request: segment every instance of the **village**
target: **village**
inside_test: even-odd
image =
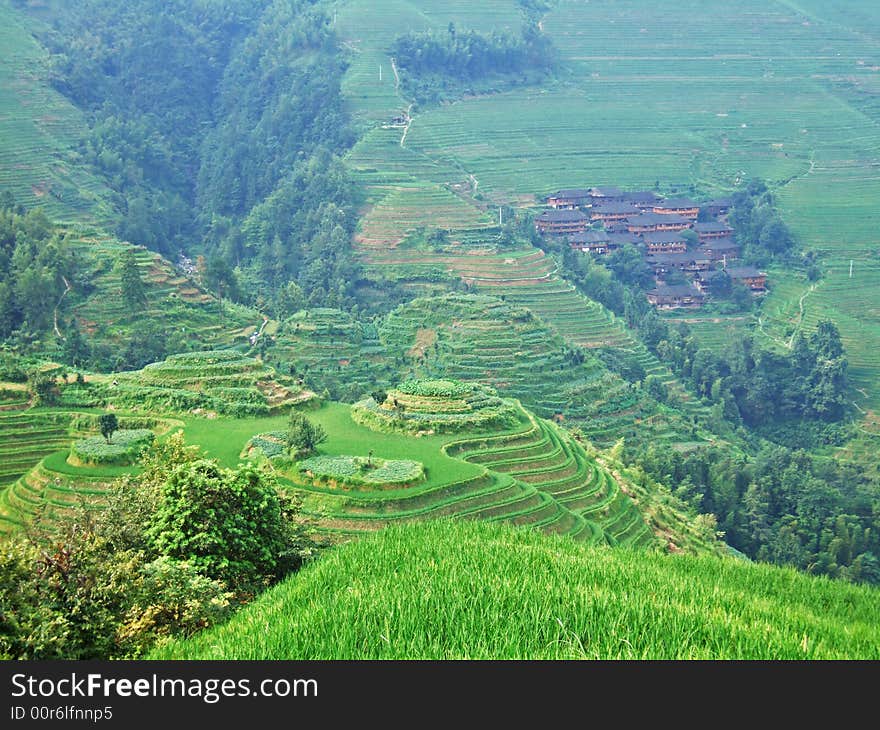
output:
[[[651,191],[626,192],[615,187],[595,187],[584,189],[562,189],[544,199],[548,208],[535,218],[535,228],[544,236],[564,237],[575,250],[600,256],[604,256],[629,244],[638,248],[654,274],[656,286],[646,293],[648,300],[659,309],[701,308],[711,296],[725,290],[721,282],[742,286],[758,297],[767,291],[767,274],[753,267],[740,265],[741,247],[733,238],[734,232],[727,220],[732,200],[723,198],[697,203],[687,198],[664,198]]]

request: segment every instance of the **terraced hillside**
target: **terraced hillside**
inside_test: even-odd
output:
[[[873,202],[880,194],[876,168],[880,153],[880,85],[877,58],[880,47],[880,20],[875,3],[859,0],[844,4],[747,1],[734,6],[718,1],[689,0],[672,8],[641,0],[605,4],[562,0],[550,4],[541,26],[559,50],[563,64],[556,84],[467,99],[434,108],[411,110],[404,130],[390,130],[389,139],[397,135],[402,147],[386,168],[380,154],[371,155],[369,164],[353,163],[354,170],[369,168],[372,180],[387,175],[457,185],[457,193],[480,207],[489,201],[530,207],[551,190],[595,184],[658,189],[666,193],[711,194],[729,192],[753,175],[766,179],[775,193],[787,223],[799,236],[804,248],[818,251],[826,279],[808,299],[807,317],[829,317],[837,322],[851,358],[855,402],[868,414],[880,406],[880,329],[874,313],[880,279],[876,256],[880,241]],[[343,38],[356,37],[361,56],[386,53],[394,34],[421,29],[440,20],[421,1],[371,3],[369,13],[359,13],[357,26],[339,26]],[[778,311],[797,314],[803,290],[797,272],[774,272]],[[481,3],[473,28],[520,22],[515,7]],[[389,119],[406,107],[395,96],[382,117],[380,97],[372,97],[371,120]],[[697,323],[695,334],[711,347],[724,341],[716,327]],[[785,332],[791,323],[771,313],[762,317],[765,329]],[[390,243],[400,240],[401,231],[385,230],[382,235]],[[372,249],[364,256],[382,266]],[[348,13],[361,4],[345,2]],[[724,331],[741,327],[731,321]],[[783,304],[782,289],[791,290]],[[852,259],[855,276],[847,275]],[[600,320],[597,332],[607,334]]]
[[[248,346],[249,337],[260,330],[263,318],[257,312],[226,302],[220,305],[217,300],[191,279],[181,273],[162,257],[142,247],[135,247],[135,254],[147,301],[145,306],[126,302],[123,297],[119,273],[116,264],[122,254],[131,245],[103,235],[74,235],[73,248],[88,265],[89,290],[83,290],[74,285],[67,297],[66,308],[75,316],[82,331],[88,333],[93,341],[114,346],[129,339],[134,329],[148,324],[164,333],[168,347],[223,347],[235,344]]]
[[[369,399],[351,407],[355,426],[345,425],[356,436],[362,452],[369,444],[371,453],[356,453],[351,456],[397,458],[400,453],[423,462],[427,476],[426,482],[403,489],[350,490],[312,481],[292,468],[282,472],[304,496],[305,507],[315,516],[320,530],[331,536],[345,537],[379,529],[390,524],[448,516],[508,522],[538,528],[549,533],[571,535],[584,541],[646,546],[654,540],[636,505],[621,491],[619,483],[564,431],[524,410],[516,400],[498,398],[488,389],[455,381],[409,380],[390,392],[384,405]],[[411,431],[415,423],[420,430],[416,436]]]
[[[77,466],[68,461],[69,446],[76,440],[99,433],[97,414],[62,410],[36,410],[24,413],[16,419],[6,418],[0,419],[3,449],[9,451],[12,457],[8,463],[16,466],[16,478],[0,485],[0,517],[0,535],[25,527],[38,515],[49,526],[66,518],[74,507],[100,508],[103,496],[118,476],[137,472],[137,466]],[[148,426],[160,434],[166,433],[172,426],[182,424],[171,419],[160,419],[120,414],[119,423],[122,428]]]
[[[700,439],[691,427],[705,418],[708,410],[688,393],[671,371],[643,346],[618,318],[601,305],[583,296],[558,275],[555,262],[540,250],[532,248],[508,249],[486,244],[479,246],[461,246],[461,253],[410,252],[399,250],[372,253],[368,259],[373,266],[441,268],[456,274],[479,290],[530,311],[552,328],[567,344],[588,350],[616,349],[640,364],[648,375],[656,375],[667,387],[673,401],[687,422],[655,407],[647,410],[633,406],[638,399],[628,398],[602,415],[604,422],[593,421],[590,426],[590,437],[603,441],[611,441],[624,435],[632,435],[635,423],[659,426],[662,437],[682,441]]]
[[[303,388],[291,377],[278,374],[273,368],[256,359],[244,356],[240,352],[219,350],[176,354],[161,362],[151,364],[139,371],[117,374],[116,384],[104,388],[105,396],[110,402],[137,409],[167,411],[214,411],[234,415],[264,415],[307,403],[315,397],[313,393]]]
[[[651,408],[642,395],[619,377],[610,372],[587,352],[587,359],[582,362],[566,346],[565,340],[529,310],[487,295],[450,294],[442,296],[417,299],[398,308],[385,319],[380,329],[382,339],[397,352],[406,352],[408,368],[403,375],[409,377],[446,377],[489,384],[506,396],[517,398],[541,417],[559,419],[579,427],[591,438],[603,443],[610,439],[602,430],[619,410],[626,408],[642,413]]]
[[[83,114],[49,85],[48,55],[32,35],[35,21],[12,7],[9,0],[1,0],[0,5],[0,46],[3,50],[0,72],[0,189],[12,192],[16,201],[30,207],[40,204],[53,219],[106,221],[113,215],[108,203],[109,189],[77,159],[76,148],[88,132]]]
[[[392,367],[385,345],[381,342],[375,326],[357,322],[348,314],[336,309],[315,308],[302,311],[279,324],[268,356],[282,373],[289,373],[302,378],[314,390],[320,392],[327,388],[331,398],[338,400],[357,400],[374,387],[389,387],[397,378],[391,373]]]

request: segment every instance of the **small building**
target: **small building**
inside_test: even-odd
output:
[[[556,209],[573,209],[590,204],[591,198],[589,190],[585,189],[562,189],[551,195],[546,197],[546,204],[550,207]]]
[[[644,212],[640,215],[628,219],[629,226],[628,227],[629,232],[638,234],[662,231],[680,231],[693,227],[693,221],[687,218],[681,216],[670,214],[659,214],[652,212]]]
[[[729,275],[733,283],[741,284],[746,286],[754,292],[762,292],[766,291],[766,286],[767,274],[751,266],[743,267],[731,267],[726,269],[727,274]]]
[[[654,206],[660,201],[660,196],[652,191],[636,191],[634,192],[625,192],[623,195],[623,200],[633,205],[641,210],[653,211]]]
[[[688,198],[672,198],[656,204],[652,209],[654,213],[662,215],[677,215],[692,220],[696,220],[699,214],[699,205]]]
[[[640,238],[648,253],[679,253],[687,251],[687,240],[678,233],[674,231],[660,231],[656,232],[649,232],[641,234]]]
[[[707,269],[707,270],[696,273],[694,277],[694,283],[699,290],[704,293],[708,292],[715,282],[722,277],[726,276],[726,272],[719,270]]]
[[[634,234],[629,234],[628,227],[628,220],[622,220],[618,221],[605,222],[603,225],[605,231],[609,233],[625,233],[630,236]]]
[[[590,221],[588,216],[580,210],[546,210],[535,219],[535,227],[541,234],[556,235],[564,235],[585,232],[589,226]]]
[[[610,240],[609,234],[603,231],[595,231],[589,230],[582,233],[571,234],[568,239],[572,249],[584,252],[603,255],[620,247]]]
[[[709,240],[699,245],[698,249],[713,261],[735,260],[739,258],[741,251],[741,247],[734,241],[730,238],[720,238]]]
[[[639,244],[640,240],[637,236],[627,231],[619,232],[615,232],[609,231],[608,236],[610,244],[614,249],[621,248],[627,245],[631,245],[635,246]]]
[[[592,221],[611,222],[625,221],[630,218],[638,215],[642,212],[632,204],[623,202],[609,203],[602,202],[593,204],[589,212]]]
[[[622,190],[616,187],[608,186],[606,187],[593,187],[588,190],[593,204],[603,203],[624,202],[624,194]]]
[[[699,222],[695,223],[694,228],[701,242],[715,239],[728,238],[733,234],[733,229],[725,223],[716,221],[710,221],[708,222]]]
[[[712,263],[706,258],[687,252],[679,253],[663,253],[647,254],[645,258],[646,262],[653,270],[655,275],[661,277],[675,270],[694,273],[708,270]]]
[[[700,206],[701,210],[711,217],[715,217],[725,215],[729,212],[732,206],[732,199],[728,197],[723,197],[703,202]]]
[[[650,303],[660,309],[695,308],[702,306],[705,297],[702,292],[691,284],[682,285],[661,285],[647,292],[646,295]]]

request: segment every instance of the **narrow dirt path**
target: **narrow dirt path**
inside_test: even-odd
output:
[[[66,288],[59,298],[54,309],[53,318],[54,318],[53,325],[54,331],[56,335],[63,340],[65,339],[58,326],[58,310],[65,296],[70,292],[72,288],[66,278],[62,276],[62,280],[64,283]]]

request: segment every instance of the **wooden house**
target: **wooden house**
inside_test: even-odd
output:
[[[662,231],[680,231],[693,227],[693,221],[687,218],[681,216],[669,214],[670,215],[644,212],[640,215],[628,219],[629,226],[628,227],[629,232],[638,234]]]
[[[535,219],[535,227],[541,234],[556,235],[564,235],[585,232],[589,226],[590,221],[588,216],[580,210],[546,210]]]
[[[692,220],[696,220],[699,213],[699,205],[687,198],[672,198],[659,203],[655,204],[652,210],[655,214],[680,216]]]
[[[754,292],[762,292],[766,291],[766,286],[767,274],[751,266],[743,267],[728,267],[726,271],[730,277],[733,283],[741,284],[746,286]]]
[[[708,292],[713,285],[715,281],[727,275],[725,271],[721,270],[716,270],[706,268],[708,269],[696,273],[694,277],[694,283],[700,291],[704,293]]]
[[[722,216],[727,214],[732,206],[732,199],[728,197],[722,197],[707,201],[706,201],[700,205],[701,210],[705,212],[708,216],[713,217]]]
[[[683,285],[661,285],[646,293],[649,302],[659,309],[698,308],[704,303],[704,294],[691,284]]]
[[[659,231],[657,232],[648,232],[641,234],[640,238],[648,253],[679,253],[687,251],[687,240],[674,231]]]
[[[585,189],[562,189],[551,195],[546,197],[546,204],[550,207],[556,209],[573,209],[591,204],[591,198],[589,190]]]
[[[695,223],[694,228],[701,242],[717,239],[728,238],[733,235],[733,229],[726,223],[715,221],[699,222]]]
[[[699,245],[699,250],[709,257],[713,261],[735,260],[739,258],[741,251],[741,247],[736,242],[729,238],[719,238],[706,241]]]
[[[610,244],[616,249],[628,245],[639,245],[640,239],[635,235],[626,231],[618,232],[609,231],[608,236]]]
[[[611,222],[625,221],[632,217],[639,215],[641,211],[630,203],[618,202],[616,203],[594,203],[590,209],[589,214],[592,221]]]
[[[651,191],[636,191],[634,192],[625,192],[623,195],[624,202],[628,202],[641,210],[653,211],[654,206],[660,201],[660,196]]]
[[[606,186],[608,187],[593,187],[589,189],[592,204],[624,202],[624,194],[622,190],[616,187]]]
[[[673,271],[678,271],[694,273],[708,270],[712,263],[707,259],[689,252],[682,252],[678,253],[665,253],[647,254],[645,260],[651,267],[655,275],[661,277]]]
[[[571,234],[568,238],[571,248],[577,250],[584,252],[603,255],[620,247],[611,241],[609,234],[603,231],[595,231],[589,230],[582,233]]]

